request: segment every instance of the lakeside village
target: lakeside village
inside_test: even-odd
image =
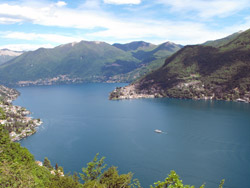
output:
[[[12,101],[16,99],[20,94],[17,90],[13,89],[0,85],[0,125],[4,126],[4,127],[9,133],[11,141],[18,141],[22,139],[35,133],[36,132],[35,128],[41,125],[42,121],[39,119],[34,119],[31,117],[27,117],[32,113],[26,109],[25,108],[20,106],[16,106],[12,104]],[[64,176],[64,173],[62,167],[58,167],[58,165],[54,168],[51,166],[50,161],[46,158],[45,157],[44,162],[39,161],[35,161],[38,166],[43,166],[47,168],[53,176],[54,175]]]
[[[9,133],[12,142],[13,141],[18,141],[22,139],[35,133],[36,129],[35,128],[41,125],[42,121],[39,119],[34,119],[31,117],[27,117],[32,113],[23,107],[13,105],[12,102],[14,100],[19,96],[19,92],[13,89],[8,88],[4,86],[0,86],[0,125],[3,125],[5,128]]]

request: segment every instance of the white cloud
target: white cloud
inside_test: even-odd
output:
[[[125,25],[118,27],[115,26],[106,30],[93,33],[86,35],[95,38],[112,38],[110,42],[116,42],[121,39],[127,41],[136,40],[140,40],[143,38],[154,39],[149,41],[160,44],[159,43],[170,41],[181,44],[195,44],[202,43],[208,40],[212,40],[224,37],[232,33],[229,32],[208,30],[205,25],[191,22],[153,22],[147,23],[143,22],[126,24],[126,29],[124,29]]]
[[[158,0],[156,1],[170,7],[171,11],[183,13],[187,13],[191,11],[193,11],[197,13],[200,17],[204,18],[208,18],[216,16],[224,17],[241,10],[245,9],[246,7],[250,7],[250,5],[249,0]]]
[[[220,38],[243,29],[249,25],[247,20],[243,20],[241,24],[237,23],[229,28],[223,28],[218,31],[211,29],[206,24],[187,21],[167,21],[154,19],[133,17],[134,18],[119,18],[111,14],[98,9],[99,5],[99,0],[95,0],[94,4],[89,0],[78,9],[72,9],[64,6],[60,7],[54,5],[53,3],[49,4],[20,4],[16,5],[10,4],[0,4],[0,22],[7,23],[19,22],[21,23],[26,22],[46,26],[56,26],[69,28],[73,29],[74,28],[84,29],[84,33],[82,33],[78,36],[74,36],[74,34],[66,35],[50,34],[14,32],[3,33],[1,37],[12,39],[20,39],[33,42],[34,41],[45,41],[49,43],[53,43],[62,44],[82,40],[84,35],[84,40],[101,40],[112,43],[121,41],[144,40],[154,41],[158,43],[166,41],[171,41],[182,44],[192,44],[205,42],[207,40],[211,40]],[[187,9],[189,11],[196,11],[204,16],[213,15],[212,8],[206,8],[209,10],[205,10],[204,5],[210,5],[214,8],[219,5],[217,2],[221,3],[222,9],[227,11],[221,11],[225,13],[234,9],[231,3],[236,1],[228,0],[229,3],[228,8],[222,6],[224,2],[223,0],[213,0],[209,1],[195,0],[178,0],[174,1],[166,0],[158,0],[167,5],[172,7],[173,11],[183,11]],[[244,3],[244,0],[238,0],[239,2]],[[93,9],[89,9],[89,7],[94,7]],[[94,29],[99,27],[98,31]]]
[[[85,0],[85,2],[79,6],[79,9],[84,10],[97,10],[101,11],[101,3],[100,1],[102,0]]]
[[[21,19],[10,18],[6,17],[0,17],[0,24],[12,24],[16,23],[21,22]]]
[[[33,33],[15,32],[9,32],[1,35],[2,38],[17,39],[33,41],[47,41],[60,44],[63,43],[69,43],[75,41],[79,41],[83,39],[79,37],[74,37],[61,35],[55,34],[45,34]]]
[[[58,1],[55,5],[59,7],[62,7],[67,5],[67,3],[63,1]]]
[[[141,3],[141,0],[103,0],[105,4],[106,3],[109,4],[121,5],[128,4],[133,5],[131,4],[136,5],[137,5]]]
[[[49,44],[10,44],[6,45],[0,45],[0,49],[9,49],[15,51],[32,51],[42,47],[46,48],[50,48],[54,47],[53,45]]]
[[[126,4],[136,4],[136,5],[141,3],[141,0],[104,0],[104,3],[111,4],[115,4],[119,5]]]
[[[10,17],[17,20],[18,18],[22,22],[26,22],[26,21],[41,25],[48,26],[54,26],[74,28],[89,29],[97,27],[108,27],[118,21],[112,18],[107,14],[103,12],[99,11],[77,10],[67,8],[63,7],[58,7],[47,5],[40,5],[42,4],[32,6],[26,5],[18,5],[0,4],[0,14],[3,17]]]

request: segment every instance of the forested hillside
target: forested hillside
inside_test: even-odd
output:
[[[170,57],[166,59],[165,64],[157,70],[139,79],[129,86],[115,90],[111,95],[111,99],[124,98],[153,97],[167,97],[182,98],[205,99],[242,100],[240,101],[250,102],[250,30],[247,30],[231,40],[227,43],[217,48],[209,46],[199,45],[194,45],[186,46]]]
[[[146,69],[143,68],[149,64],[154,64],[153,68],[159,68],[165,61],[155,61],[159,59],[165,58],[180,49],[182,46],[171,43],[165,43],[158,46],[143,42],[135,42],[127,44],[121,44],[111,45],[105,42],[89,41],[82,41],[77,43],[72,43],[61,45],[51,49],[41,48],[35,51],[27,52],[11,60],[4,64],[0,65],[0,83],[6,85],[16,85],[20,86],[35,85],[46,85],[66,83],[99,82],[127,82],[135,79],[147,72],[152,68]],[[148,44],[149,48],[145,47],[145,44]],[[132,46],[131,49],[128,47]],[[125,46],[124,48],[120,46]]]

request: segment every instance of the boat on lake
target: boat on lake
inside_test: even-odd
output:
[[[154,132],[158,133],[162,133],[164,132],[158,129],[155,129]]]

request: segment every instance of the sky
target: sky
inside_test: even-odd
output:
[[[182,45],[203,43],[208,40],[213,40],[225,37],[233,33],[246,30],[250,28],[250,0],[59,0],[0,0],[0,49],[6,48],[19,51],[24,50],[34,50],[40,47],[52,48],[61,44],[76,42],[83,40],[92,41],[103,41],[110,44],[117,43],[127,43],[133,41],[144,41],[158,44],[169,41]]]

